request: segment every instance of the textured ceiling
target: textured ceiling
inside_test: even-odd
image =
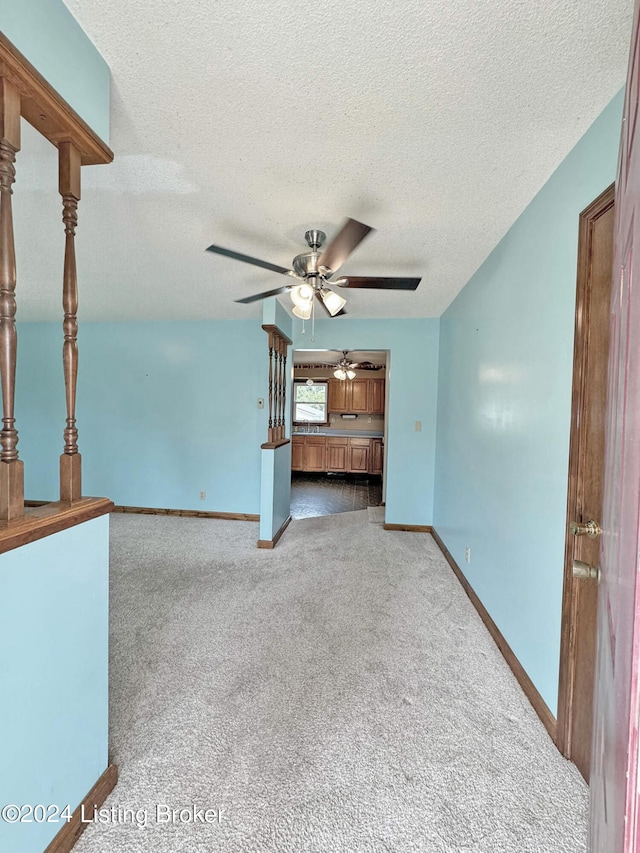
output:
[[[82,319],[255,317],[261,304],[237,305],[233,299],[285,284],[281,276],[204,252],[212,242],[286,266],[304,247],[304,230],[320,226],[330,237],[346,215],[377,227],[341,269],[345,275],[419,275],[424,279],[416,293],[350,292],[348,310],[351,317],[439,316],[624,81],[632,11],[632,0],[482,0],[384,0],[322,0],[314,5],[294,0],[183,0],[112,1],[66,0],[67,6],[112,67],[112,166],[85,167],[78,240]],[[27,131],[16,190],[17,224],[24,298],[19,309],[21,319],[60,317],[60,296],[56,273],[61,244],[54,153]],[[40,192],[41,174],[51,175],[51,191]],[[33,219],[43,224],[34,236]]]

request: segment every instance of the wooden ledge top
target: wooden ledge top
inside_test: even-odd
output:
[[[265,332],[273,334],[278,336],[288,345],[292,345],[292,340],[281,331],[276,325],[270,324],[263,324],[262,328]]]
[[[21,113],[23,117],[56,146],[61,142],[67,141],[73,143],[81,153],[81,165],[105,164],[113,161],[113,153],[106,143],[101,139],[22,54],[0,30],[0,75],[8,80],[18,89],[21,99]]]
[[[290,438],[283,438],[273,442],[266,442],[261,445],[261,449],[275,449],[290,443]]]
[[[12,522],[0,522],[0,554],[14,549],[95,518],[110,513],[113,509],[113,502],[106,498],[96,498],[88,497],[72,503],[53,502],[34,507],[26,505],[24,517]]]

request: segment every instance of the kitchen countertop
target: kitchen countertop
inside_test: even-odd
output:
[[[317,432],[313,430],[300,430],[292,432],[292,436],[320,435],[321,436],[352,437],[360,437],[383,438],[383,431],[369,430],[345,430],[325,428],[321,429]]]

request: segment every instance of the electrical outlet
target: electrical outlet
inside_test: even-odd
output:
[[[367,421],[370,425],[372,422],[372,418],[370,417],[368,417]]]
[[[199,494],[200,494],[200,500],[205,500],[206,498],[206,491],[202,490]]]
[[[465,559],[467,563],[470,563],[471,555],[471,550],[469,546],[468,545],[465,549]]]
[[[415,421],[415,427],[414,427],[416,432],[421,432],[422,430],[422,422],[420,421]]]

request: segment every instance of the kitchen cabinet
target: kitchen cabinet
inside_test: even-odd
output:
[[[327,453],[326,457],[327,471],[332,472],[347,472],[349,438],[345,437],[335,437],[331,436],[326,438],[326,449]]]
[[[312,435],[292,435],[292,470],[306,472],[357,473],[382,474],[382,439],[357,436],[325,436],[314,434]]]
[[[385,379],[368,379],[368,414],[384,414],[385,404]]]
[[[291,466],[293,471],[302,471],[304,467],[303,459],[304,447],[304,436],[292,436],[292,461]]]
[[[294,435],[292,438],[292,462],[291,466],[293,471],[318,472],[322,472],[326,471],[326,440],[325,436],[314,435],[302,436]]]
[[[371,474],[382,474],[383,468],[383,444],[382,439],[374,438],[371,441],[371,457],[370,468],[369,470]]]
[[[305,436],[305,442],[303,454],[303,463],[305,471],[314,472],[322,472],[326,471],[326,437],[317,435],[313,436]]]
[[[336,379],[329,379],[328,412],[333,413],[368,413],[369,391],[369,379],[356,378],[356,379],[343,381]]]
[[[369,462],[370,446],[371,440],[368,438],[349,438],[348,472],[369,473]]]
[[[347,406],[347,389],[348,381],[342,381],[335,379],[329,379],[328,402],[328,413],[345,413],[348,411]]]

